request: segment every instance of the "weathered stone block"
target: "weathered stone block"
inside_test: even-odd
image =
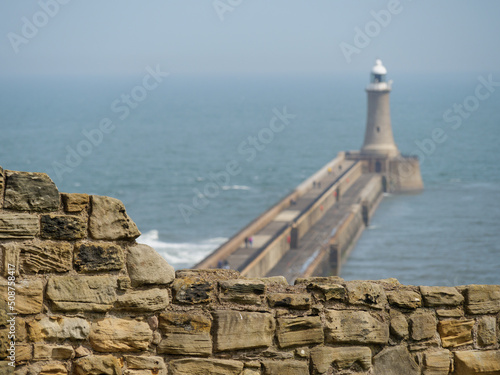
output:
[[[313,316],[311,317],[283,318],[278,318],[278,323],[277,336],[279,347],[284,348],[314,344],[319,344],[324,342],[323,327],[319,316]]]
[[[472,329],[474,325],[474,320],[447,320],[445,321],[440,321],[438,325],[438,331],[441,337],[443,347],[455,347],[472,343]]]
[[[172,288],[174,293],[174,297],[177,302],[188,304],[206,303],[210,302],[210,295],[213,290],[213,284],[205,280],[197,278],[191,278],[188,277],[184,278],[178,278],[173,281]]]
[[[159,254],[152,248],[146,245],[137,244],[128,248],[127,267],[128,271],[133,287],[137,286],[155,284],[159,284],[163,285],[171,283],[175,277],[175,272],[173,267]]]
[[[150,374],[161,375],[166,375],[166,365],[162,357],[154,356],[145,356],[125,355],[124,357],[126,362],[129,369],[150,370]]]
[[[50,318],[45,316],[41,319],[32,321],[27,323],[30,341],[35,342],[41,342],[45,340],[62,340],[66,339],[75,340],[84,340],[89,336],[90,330],[90,325],[86,320],[79,318],[56,317]]]
[[[500,312],[500,285],[472,285],[467,288],[467,309],[470,314],[494,314]]]
[[[117,309],[124,310],[128,310],[142,312],[151,312],[165,309],[169,304],[169,295],[168,290],[155,288],[155,289],[132,291],[118,297],[115,306]]]
[[[391,333],[398,338],[408,338],[409,334],[408,323],[404,314],[394,310],[390,310],[390,320],[391,318],[390,329]]]
[[[395,290],[397,291],[386,292],[388,300],[391,305],[409,309],[416,309],[422,305],[422,299],[420,294],[413,291],[407,290]]]
[[[207,356],[212,353],[212,342],[210,334],[211,324],[211,320],[204,316],[195,314],[188,312],[167,312],[160,315],[159,327],[165,334],[165,336],[158,346],[158,353],[185,355],[192,355]]]
[[[461,304],[464,300],[463,296],[458,292],[456,288],[452,287],[426,286],[421,286],[420,290],[424,298],[425,306],[433,307],[440,306],[457,306]]]
[[[6,243],[0,244],[0,257],[1,275],[6,278],[13,275],[15,276],[19,276],[19,265],[20,251],[20,247],[18,242],[10,242]]]
[[[15,214],[8,214],[2,212],[0,215],[0,239],[27,239],[34,238],[39,231],[39,221],[38,217],[30,214],[21,213]]]
[[[436,309],[436,313],[438,317],[443,318],[459,318],[464,316],[464,311],[460,308],[455,308],[453,309]]]
[[[85,311],[104,312],[110,310],[116,300],[116,279],[108,276],[62,276],[58,277],[51,277],[48,282],[46,293],[47,298],[51,301],[54,309],[65,311]]]
[[[215,346],[217,351],[237,350],[271,346],[273,340],[275,325],[274,319],[271,314],[265,313],[230,311],[215,311],[214,316],[216,322],[215,339]]]
[[[485,346],[492,345],[496,344],[497,340],[496,320],[495,317],[485,316],[479,318],[479,321],[477,334],[478,342],[480,346]]]
[[[153,337],[152,331],[147,323],[133,320],[114,318],[106,318],[92,324],[89,339],[91,345],[94,350],[100,352],[129,352],[146,350],[151,342]]]
[[[89,231],[92,238],[103,240],[132,240],[136,238],[141,234],[136,225],[127,214],[123,203],[117,199],[109,197],[93,195],[91,198],[91,204],[92,208],[89,223]]]
[[[424,368],[423,375],[447,375],[450,373],[451,359],[451,353],[447,350],[437,350],[432,352],[428,352],[424,354]]]
[[[22,211],[36,211],[40,212],[47,211],[54,211],[58,209],[59,205],[59,193],[56,186],[49,176],[43,173],[34,173],[10,171],[6,171],[5,197],[3,207],[7,209]]]
[[[32,280],[24,279],[17,279],[15,285],[15,308],[13,312],[20,314],[35,314],[42,311],[43,299],[43,284],[41,280],[37,279]],[[8,282],[4,279],[0,279],[0,296],[8,296]]]
[[[369,313],[364,311],[358,311],[350,310],[344,311],[328,310],[326,314],[326,337],[328,342],[337,343],[335,342],[356,343],[365,343],[384,344],[388,342],[389,336],[389,323],[378,319]]]
[[[276,308],[280,307],[290,309],[304,309],[306,310],[310,308],[312,302],[312,298],[310,294],[275,293],[271,293],[273,294],[268,295],[268,300],[271,307]]]
[[[369,306],[375,308],[381,309],[385,306],[387,302],[387,298],[384,290],[381,285],[369,282],[355,281],[350,282],[346,283],[347,294],[349,303],[355,305],[364,305]]]
[[[83,243],[76,246],[74,258],[74,265],[76,270],[80,272],[109,271],[122,269],[125,265],[124,253],[121,247],[113,243],[91,242],[93,243]]]
[[[42,238],[61,240],[74,240],[83,238],[87,236],[87,223],[84,217],[64,215],[49,214],[47,215],[42,215],[40,220],[41,224],[41,232],[40,234]]]
[[[420,373],[419,367],[411,357],[405,346],[397,346],[395,347],[387,347],[379,353],[373,358],[373,364],[374,374],[387,375],[419,375]]]
[[[210,359],[188,358],[186,359],[172,360],[170,363],[170,370],[173,375],[240,375],[243,369],[243,363],[238,361],[230,360]]]
[[[38,375],[67,375],[68,371],[65,365],[61,363],[50,363],[42,365],[41,370]]]
[[[70,271],[72,267],[73,248],[72,244],[65,242],[43,241],[36,240],[32,242],[18,243],[12,243],[8,245],[17,248],[20,253],[20,266],[22,269],[23,273],[57,273]]]
[[[74,363],[75,363],[75,375],[122,375],[120,363],[118,359],[111,355],[101,356],[96,356],[92,355],[77,359]]]
[[[16,344],[16,351],[15,353],[16,363],[21,363],[32,360],[32,346],[29,344],[20,344],[18,341]]]
[[[295,281],[295,285],[306,284],[308,290],[316,292],[316,295],[323,300],[329,301],[330,300],[342,300],[345,298],[346,292],[345,288],[338,283],[344,280],[337,277],[314,277],[310,278],[299,278]]]
[[[437,323],[435,317],[433,313],[428,311],[417,311],[410,316],[411,335],[412,339],[417,340],[417,341],[431,338],[435,336]]]
[[[292,360],[286,360],[284,361],[262,361],[264,369],[264,375],[275,375],[279,374],[294,375],[309,375],[309,371],[308,367],[307,362],[304,362]]]
[[[455,375],[472,375],[476,374],[489,375],[493,375],[500,374],[500,350],[484,351],[471,350],[473,351],[460,351],[454,352],[455,364]]]
[[[80,212],[88,208],[89,204],[89,195],[85,194],[71,193],[61,193],[61,196],[65,212],[73,213]]]
[[[66,360],[74,358],[75,354],[74,350],[72,346],[63,346],[44,344],[35,344],[33,347],[33,359],[38,361],[45,360]]]
[[[261,304],[263,296],[266,290],[265,282],[254,280],[235,279],[237,280],[225,280],[219,282],[221,292],[219,296],[222,301],[234,302],[244,304]]]
[[[367,347],[337,347],[339,348],[323,347],[319,346],[312,349],[310,354],[313,372],[313,374],[323,374],[327,372],[332,364],[336,364],[339,369],[348,369],[357,363],[365,370],[371,369],[371,350]]]

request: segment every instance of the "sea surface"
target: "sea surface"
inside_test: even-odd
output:
[[[219,77],[179,76],[173,72],[154,88],[141,89],[145,71],[126,77],[38,77],[6,78],[0,79],[0,165],[5,169],[49,173],[61,192],[77,192],[112,196],[124,201],[128,213],[143,233],[138,241],[153,246],[177,269],[189,267],[201,259],[342,151],[359,149],[364,139],[367,75]],[[500,86],[481,89],[482,99],[473,98],[481,77],[488,79],[488,71],[457,74],[395,74],[391,101],[392,123],[396,143],[403,153],[420,155],[425,191],[417,195],[387,195],[342,270],[345,279],[376,279],[394,277],[406,284],[429,285],[500,284]],[[456,118],[454,103],[464,106]],[[500,81],[500,74],[492,74],[493,81]],[[286,119],[276,121],[277,113]]]

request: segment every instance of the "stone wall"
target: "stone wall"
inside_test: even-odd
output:
[[[152,248],[134,242],[139,232],[120,201],[108,197],[59,193],[52,181],[44,174],[5,171],[0,170],[0,273],[0,374],[83,375],[191,375],[222,374],[233,375],[379,374],[383,375],[444,374],[500,374],[500,286],[423,287],[405,286],[392,279],[372,282],[356,281],[347,282],[337,277],[298,279],[293,287],[282,278],[245,279],[233,270],[182,270],[177,272]],[[11,347],[11,335],[15,335],[15,351]]]

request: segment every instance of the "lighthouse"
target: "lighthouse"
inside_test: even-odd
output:
[[[395,157],[399,155],[398,149],[394,141],[391,124],[389,96],[391,89],[392,81],[387,82],[387,70],[382,64],[381,60],[377,59],[371,72],[369,85],[366,87],[367,97],[367,116],[364,143],[361,150],[361,155],[372,156],[378,156]]]

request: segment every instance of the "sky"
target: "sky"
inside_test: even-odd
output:
[[[473,1],[469,0],[393,0],[371,1],[333,0],[149,0],[145,1],[131,0],[3,0],[0,6],[0,75],[125,75],[141,73],[146,66],[159,64],[172,73],[218,75],[269,74],[329,74],[347,72],[363,72],[378,57],[398,72],[406,73],[477,72],[497,72],[500,65],[500,0]]]

